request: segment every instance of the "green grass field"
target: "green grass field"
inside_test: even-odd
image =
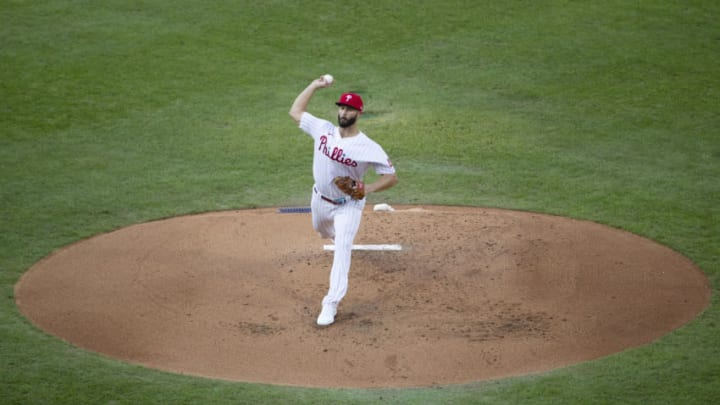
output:
[[[333,2],[329,1],[42,1],[0,0],[0,402],[9,404],[264,403],[568,403],[707,404],[720,398],[720,207],[720,3],[713,1],[404,1]],[[649,345],[590,362],[542,374],[466,385],[411,389],[343,390],[270,386],[199,379],[146,369],[80,350],[35,328],[16,308],[13,287],[26,269],[58,248],[90,236],[140,222],[190,213],[263,206],[306,205],[312,180],[310,144],[287,115],[293,99],[312,79],[328,71],[336,77],[335,87],[317,94],[309,108],[318,115],[333,118],[335,97],[344,89],[363,93],[368,110],[360,126],[383,145],[395,164],[402,183],[381,197],[388,203],[469,205],[529,210],[585,219],[625,229],[667,245],[696,262],[713,282],[713,304],[694,321]]]

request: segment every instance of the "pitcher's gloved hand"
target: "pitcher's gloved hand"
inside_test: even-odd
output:
[[[361,181],[352,179],[351,177],[345,176],[339,176],[334,178],[334,182],[337,187],[342,191],[350,196],[354,199],[359,200],[363,199],[365,195],[364,183]]]

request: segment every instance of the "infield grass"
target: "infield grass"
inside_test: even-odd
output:
[[[619,403],[706,404],[720,398],[720,309],[717,297],[720,267],[720,3],[713,1],[441,1],[368,1],[362,2],[300,1],[0,1],[0,383],[2,403],[439,403]],[[691,258],[707,274],[713,285],[713,304],[693,322],[647,346],[548,373],[467,385],[412,389],[348,390],[312,389],[225,382],[169,374],[119,362],[75,348],[34,328],[15,307],[13,287],[27,268],[56,249],[93,235],[148,220],[198,212],[264,206],[307,205],[312,178],[310,144],[286,114],[295,96],[316,76],[330,72],[337,78],[335,87],[317,94],[309,108],[318,115],[333,118],[338,91],[361,91],[369,108],[361,127],[384,146],[396,165],[401,184],[369,202],[487,206],[536,211],[596,221],[652,238]]]

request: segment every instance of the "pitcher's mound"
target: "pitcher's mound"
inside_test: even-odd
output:
[[[60,250],[31,268],[16,286],[16,297],[20,310],[39,327],[75,345],[133,363],[169,371],[239,381],[322,387],[424,386],[469,382],[548,370],[596,358],[647,343],[689,322],[711,302],[707,277],[685,257],[661,245],[629,233],[592,223],[545,215],[493,209],[430,206],[426,207],[397,207],[395,212],[366,212],[355,244],[399,244],[402,251],[354,251],[348,294],[340,306],[335,325],[321,329],[314,324],[327,286],[333,251],[322,249],[329,241],[320,239],[313,231],[308,213],[281,214],[274,209],[243,210],[173,218],[134,226],[92,238]]]

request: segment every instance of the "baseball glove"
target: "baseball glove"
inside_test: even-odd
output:
[[[364,183],[361,181],[352,179],[351,177],[344,176],[339,176],[334,178],[334,182],[337,187],[342,191],[350,196],[354,199],[359,200],[363,199],[365,195]]]

